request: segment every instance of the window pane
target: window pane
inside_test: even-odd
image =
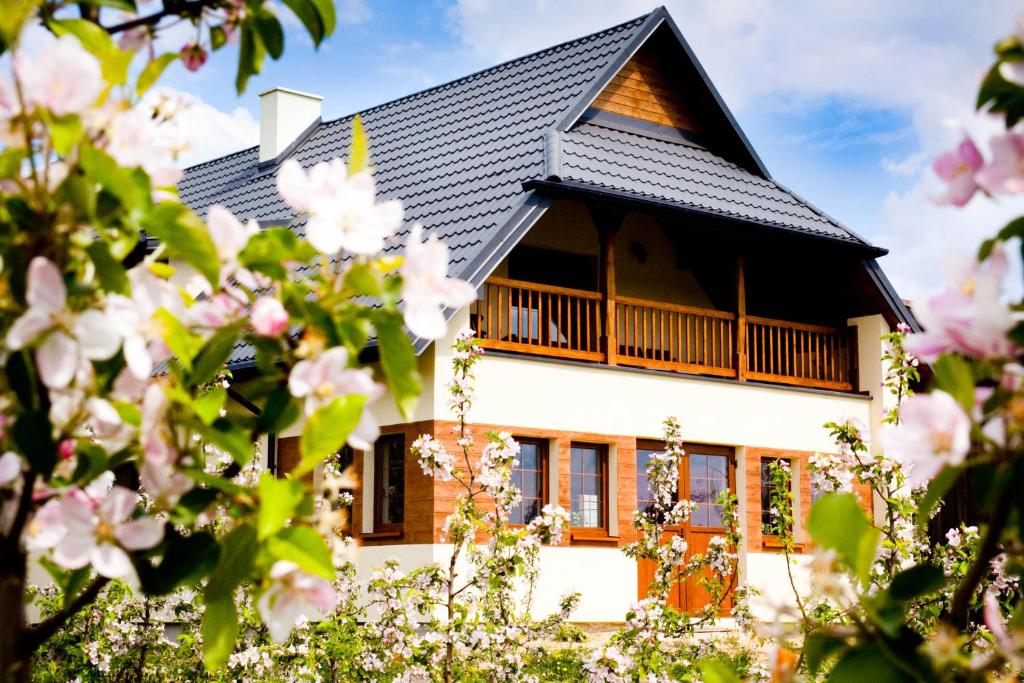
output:
[[[404,519],[404,438],[399,435],[380,438],[375,446],[376,458],[375,495],[379,501],[379,520],[382,525],[401,523]]]
[[[520,453],[519,457],[520,467],[524,469],[539,469],[538,445],[533,443],[526,442],[520,444]]]
[[[606,486],[603,471],[603,465],[606,455],[604,449],[593,447],[573,446],[571,450],[571,463],[573,467],[571,474],[571,509],[572,525],[579,527],[602,527],[604,523],[603,515]]]
[[[512,479],[515,486],[521,491],[521,502],[510,511],[510,523],[515,524],[527,524],[539,515],[544,503],[543,498],[543,459],[547,453],[544,442],[520,441],[520,449],[519,464],[512,469]]]
[[[771,510],[772,506],[771,500],[772,496],[772,489],[771,464],[776,460],[773,458],[762,458],[761,463],[761,487],[762,533],[770,535],[777,533],[775,518]]]

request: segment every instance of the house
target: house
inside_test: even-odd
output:
[[[451,272],[479,288],[479,299],[465,310],[450,311],[449,338],[416,346],[425,389],[412,422],[404,421],[385,399],[372,406],[384,432],[372,452],[349,454],[363,484],[355,497],[352,525],[363,567],[378,566],[391,556],[411,565],[446,559],[441,529],[454,495],[453,484],[426,478],[407,452],[414,437],[429,432],[455,450],[445,388],[450,376],[451,341],[459,330],[474,328],[487,351],[477,370],[476,430],[505,429],[521,440],[522,521],[547,502],[570,508],[574,523],[562,546],[544,549],[534,608],[549,613],[564,592],[580,589],[583,601],[573,618],[582,622],[618,622],[643,590],[647,571],[619,550],[632,539],[632,512],[645,501],[645,460],[658,448],[663,418],[677,415],[691,444],[680,477],[681,493],[702,504],[682,533],[698,552],[721,527],[715,494],[728,487],[738,495],[745,539],[740,551],[741,579],[770,595],[786,589],[785,564],[772,538],[762,536],[764,467],[774,457],[792,461],[799,541],[813,494],[806,465],[809,455],[834,449],[822,425],[829,420],[856,417],[874,435],[887,405],[882,390],[881,336],[899,323],[917,326],[875,261],[885,253],[772,179],[665,9],[361,112],[370,143],[380,195],[404,201],[407,223],[418,221],[451,246]],[[347,154],[353,117],[322,122],[318,97],[276,87],[261,95],[261,144],[188,169],[179,187],[183,199],[201,214],[217,202],[244,218],[304,228],[276,195],[275,172],[284,158],[307,165]],[[271,463],[285,471],[296,456],[295,434],[280,434],[265,446]],[[704,598],[698,585],[680,586],[671,600],[682,608],[695,608]],[[239,347],[230,361],[240,382],[254,367],[252,353]]]

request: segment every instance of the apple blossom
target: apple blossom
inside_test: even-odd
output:
[[[1004,134],[992,137],[990,141],[992,160],[975,174],[975,179],[980,186],[992,194],[1015,194],[1024,192],[1024,135],[1012,132],[1008,132]]]
[[[269,574],[271,585],[258,600],[257,608],[274,641],[281,644],[288,638],[294,625],[302,618],[321,618],[329,614],[336,606],[338,597],[334,589],[328,581],[304,572],[292,562],[279,560],[272,566]]]
[[[401,273],[403,279],[402,296],[404,303],[404,319],[410,331],[417,336],[426,339],[437,339],[444,335],[446,328],[442,307],[458,308],[467,305],[476,298],[476,292],[468,282],[448,277],[448,247],[433,234],[424,242],[422,238],[422,226],[414,224],[407,241]]]
[[[372,255],[384,249],[384,240],[394,234],[401,224],[403,212],[400,202],[394,200],[377,202],[374,178],[369,172],[363,171],[350,176],[344,162],[337,158],[313,166],[307,174],[296,160],[290,158],[282,164],[277,177],[278,190],[285,202],[295,209],[308,214],[305,230],[307,240],[321,253],[333,255],[344,249],[356,255]]]
[[[12,350],[19,350],[34,342],[41,335],[49,332],[37,351],[37,360],[40,377],[49,388],[65,388],[74,376],[84,358],[92,360],[107,360],[118,351],[120,340],[111,326],[106,312],[91,308],[77,315],[65,309],[67,292],[59,269],[45,257],[37,256],[30,262],[27,275],[26,300],[29,307],[11,326],[6,336],[6,346]]]
[[[933,166],[935,173],[948,184],[946,193],[937,200],[941,203],[964,206],[971,198],[977,190],[978,186],[974,176],[977,171],[982,168],[984,161],[974,142],[969,137],[960,143],[956,148],[937,157]]]
[[[288,382],[290,392],[294,397],[304,399],[304,411],[310,416],[316,409],[340,397],[352,394],[365,396],[368,404],[384,394],[383,386],[375,382],[369,370],[348,368],[348,353],[344,347],[335,347],[323,352],[318,358],[300,361],[292,368]],[[363,450],[370,449],[379,435],[379,426],[371,411],[364,408],[360,422],[349,437],[348,442],[353,448]]]
[[[76,38],[66,35],[46,44],[37,54],[30,56],[19,50],[14,56],[13,65],[14,72],[23,92],[27,108],[44,108],[58,116],[81,113],[97,101],[105,87],[99,63],[93,55],[83,49]]]
[[[146,171],[155,187],[162,188],[175,185],[183,173],[173,162],[189,145],[190,141],[180,126],[161,119],[147,97],[141,104],[126,109],[118,104],[113,104],[105,111],[98,114],[89,122],[90,128],[102,134],[99,144],[121,165],[128,167],[139,167]],[[158,192],[156,196],[163,196]]]
[[[930,393],[914,395],[905,400],[900,411],[900,423],[894,426],[888,425],[882,436],[887,455],[913,467],[907,479],[913,488],[925,483],[947,465],[957,465],[963,462],[970,448],[971,419],[952,396],[943,391],[937,390]]]
[[[130,518],[139,502],[139,495],[121,486],[108,487],[113,477],[98,480],[85,489],[72,489],[60,499],[48,502],[37,514],[30,528],[34,533],[38,547],[50,547],[53,562],[66,569],[76,569],[91,565],[98,574],[110,578],[133,578],[134,569],[127,551],[144,550],[156,545],[163,539],[163,523],[152,517]]]
[[[1002,245],[998,245],[987,260],[979,262],[971,257],[955,269],[945,291],[931,298],[915,311],[925,332],[906,336],[904,346],[907,351],[927,362],[933,361],[943,352],[952,351],[976,358],[997,359],[1015,355],[1016,347],[1007,335],[1016,323],[1014,312],[1002,299],[1003,285],[1008,266],[1007,256]]]
[[[140,380],[147,379],[150,375],[154,363],[168,359],[171,355],[162,338],[162,328],[153,318],[160,309],[165,309],[179,320],[185,317],[185,308],[180,294],[171,283],[153,274],[143,264],[128,271],[131,284],[131,297],[113,294],[108,297],[108,309],[113,326],[124,339],[123,348],[127,368]]]
[[[250,318],[253,328],[259,335],[274,337],[281,335],[288,327],[289,319],[288,314],[281,303],[276,297],[268,296],[261,296],[255,302],[252,307]]]
[[[3,454],[0,458],[0,487],[5,487],[16,481],[21,476],[22,464],[22,458],[13,452],[9,451]]]

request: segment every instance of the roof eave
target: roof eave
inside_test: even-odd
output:
[[[717,221],[726,226],[743,228],[755,226],[760,230],[767,230],[793,237],[825,243],[857,253],[864,258],[875,258],[887,254],[888,250],[863,242],[838,239],[825,235],[811,233],[766,222],[758,221],[651,198],[571,180],[549,180],[535,179],[524,182],[524,188],[534,191],[543,196],[598,200],[603,202],[625,205],[638,210],[652,213]]]

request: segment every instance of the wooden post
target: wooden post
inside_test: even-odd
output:
[[[741,254],[737,259],[736,271],[737,305],[736,352],[736,361],[737,377],[739,381],[746,381],[747,367],[746,314],[745,258]]]
[[[598,231],[600,245],[599,264],[600,290],[603,296],[603,323],[604,327],[602,344],[607,365],[616,365],[618,348],[617,334],[614,241],[623,217],[621,212],[605,207],[588,207],[593,222]]]

